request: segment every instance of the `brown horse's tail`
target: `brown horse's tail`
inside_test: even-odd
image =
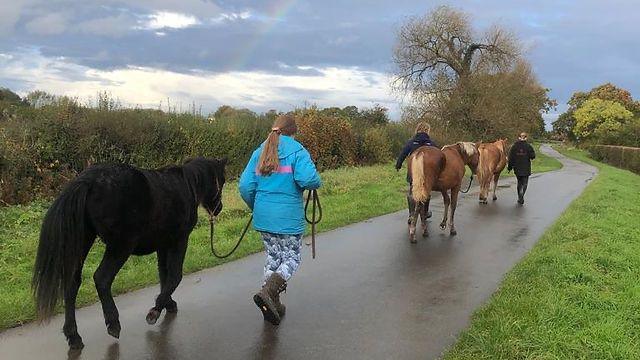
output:
[[[411,169],[412,187],[412,196],[415,202],[425,202],[428,198],[428,192],[426,183],[426,179],[424,169],[424,152],[418,152],[412,159]]]

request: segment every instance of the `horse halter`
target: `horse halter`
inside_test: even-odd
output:
[[[217,195],[215,201],[216,199],[216,205],[214,209],[211,212],[207,211],[208,213],[210,222],[211,222],[215,221],[216,215],[213,215],[220,210],[221,210],[222,204],[222,189],[221,189],[218,177],[217,176],[215,177],[216,183],[216,187]]]

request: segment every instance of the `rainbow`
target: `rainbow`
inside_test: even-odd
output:
[[[229,66],[230,69],[242,69],[246,64],[261,41],[275,26],[278,23],[285,18],[288,13],[293,7],[298,0],[276,0],[271,3],[267,10],[267,18],[256,33],[253,38],[248,41],[238,52],[237,56],[234,56]]]

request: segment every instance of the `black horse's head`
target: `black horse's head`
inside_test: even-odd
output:
[[[212,159],[200,157],[186,161],[184,168],[185,173],[188,177],[190,184],[194,190],[196,198],[199,204],[203,206],[210,216],[217,216],[222,210],[223,205],[222,200],[222,192],[225,181],[225,166],[227,163],[227,159]]]

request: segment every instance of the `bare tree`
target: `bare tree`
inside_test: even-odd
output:
[[[521,47],[518,39],[513,33],[494,24],[483,32],[475,31],[467,14],[447,6],[440,6],[424,16],[411,18],[399,29],[393,55],[396,68],[392,85],[398,94],[409,97],[410,101],[403,103],[403,119],[410,121],[426,119],[430,121],[437,136],[451,140],[464,137],[478,139],[488,138],[511,132],[514,128],[531,129],[540,123],[540,111],[544,112],[548,106],[547,90],[540,86],[521,55]]]
[[[465,13],[446,6],[440,6],[425,16],[412,18],[399,30],[394,52],[394,61],[397,68],[394,81],[394,87],[402,92],[410,92],[414,96],[424,96],[425,92],[433,94],[450,91],[459,81],[463,81],[476,72],[488,72],[508,69],[520,55],[520,47],[516,38],[512,33],[494,25],[481,35],[476,35],[471,27],[469,18]]]

